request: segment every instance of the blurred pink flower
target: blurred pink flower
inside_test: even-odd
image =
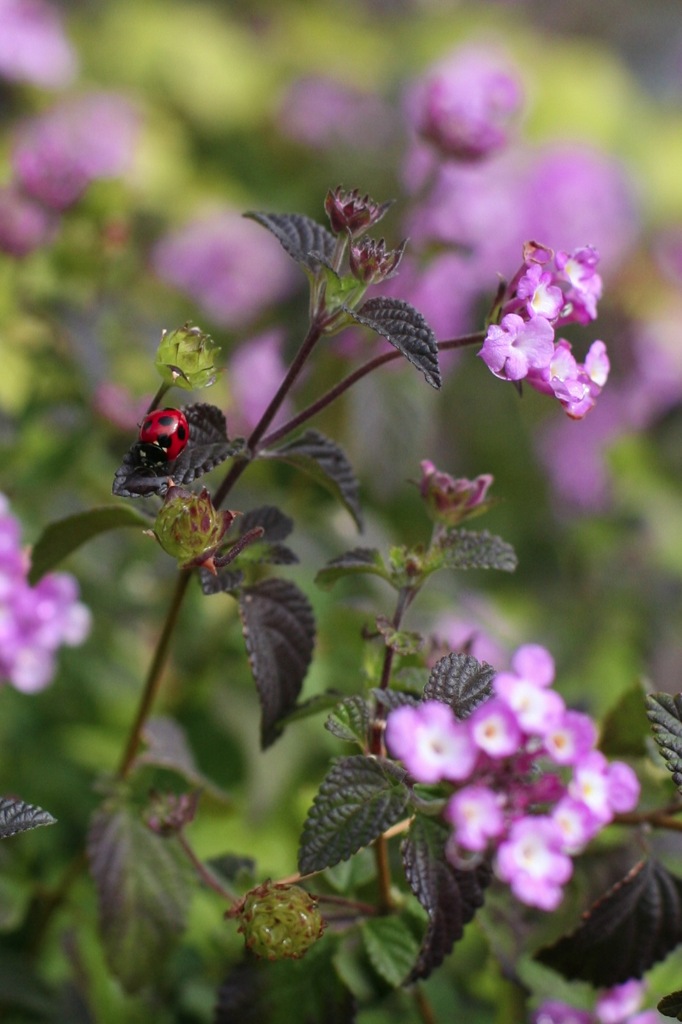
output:
[[[132,107],[123,97],[112,93],[92,93],[59,104],[38,117],[25,121],[18,129],[12,156],[12,163],[16,179],[26,193],[51,208],[62,210],[77,200],[91,182],[99,178],[115,177],[125,172],[131,164],[137,132],[137,117]]]
[[[58,88],[69,84],[74,78],[77,68],[76,56],[64,33],[58,11],[42,0],[0,0],[0,76],[15,81],[25,81],[44,88]]]
[[[377,149],[387,144],[393,130],[389,109],[379,96],[322,75],[309,75],[296,80],[290,85],[281,102],[277,116],[278,129],[285,136],[310,148],[322,150],[336,146]]]
[[[459,49],[429,70],[412,88],[407,99],[407,117],[414,131],[435,146],[440,156],[465,161],[477,161],[499,151],[507,145],[510,129],[520,113],[523,102],[523,90],[518,73],[512,66],[508,58],[491,47],[471,46]]]
[[[216,324],[236,329],[249,325],[269,306],[282,299],[292,291],[296,280],[293,263],[276,242],[263,228],[230,209],[221,208],[195,219],[161,239],[153,251],[152,260],[155,271],[163,281],[186,292]]]
[[[240,345],[231,356],[228,367],[228,380],[234,405],[230,415],[230,433],[249,433],[256,425],[283,379],[286,369],[281,353],[284,335],[280,329],[272,329],[261,334]],[[274,422],[290,415],[291,408],[290,403],[284,402]]]
[[[24,195],[13,185],[0,188],[0,251],[16,257],[22,257],[51,242],[55,234],[58,223],[58,216]]]

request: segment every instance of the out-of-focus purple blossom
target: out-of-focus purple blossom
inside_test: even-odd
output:
[[[90,629],[90,612],[78,599],[78,588],[74,579],[66,573],[53,573],[45,576],[32,588],[27,581],[29,562],[20,548],[20,530],[17,521],[10,513],[7,499],[0,494],[0,679],[27,693],[42,690],[51,682],[56,668],[56,652],[61,645],[75,646],[83,642]]]
[[[134,153],[138,123],[137,116],[129,103],[119,95],[107,93],[92,93],[62,103],[39,116],[25,122],[17,131],[12,157],[12,163],[16,179],[26,193],[52,209],[62,210],[74,203],[95,179],[120,176],[130,167]]]
[[[633,187],[622,163],[604,152],[576,144],[562,143],[548,146],[537,153],[528,168],[519,200],[522,206],[525,237],[543,239],[556,248],[559,244],[573,250],[587,242],[598,249],[603,266],[609,274],[620,264],[636,238],[638,219]]]
[[[498,666],[506,664],[509,656],[508,649],[495,639],[494,635],[504,631],[508,622],[500,620],[497,611],[479,594],[460,592],[458,603],[459,615],[445,613],[437,619],[433,628],[434,645],[440,655],[452,651],[470,654],[479,661]]]
[[[106,381],[98,385],[93,395],[92,402],[93,409],[97,414],[123,431],[134,431],[140,424],[149,405],[149,398],[135,399],[127,389],[119,385]]]
[[[219,208],[212,213],[193,220],[160,240],[153,251],[152,260],[155,271],[162,280],[188,294],[216,324],[238,329],[251,323],[269,306],[287,296],[293,289],[296,279],[291,260],[256,223],[245,218],[231,209]]]
[[[510,129],[520,113],[524,97],[519,75],[512,67],[508,59],[491,48],[480,46],[470,46],[457,51],[432,68],[412,89],[406,101],[408,119],[416,133],[434,145],[441,156],[462,161],[477,161],[496,153],[507,145]]]
[[[228,377],[233,406],[230,415],[231,433],[249,433],[256,425],[283,379],[286,369],[281,353],[284,339],[283,331],[274,328],[252,338],[238,347],[229,358]],[[291,403],[285,402],[280,409],[274,422],[287,418],[291,412]]]
[[[0,188],[0,251],[15,257],[22,257],[50,243],[55,235],[58,224],[58,216],[24,194],[15,187],[11,185]]]
[[[623,164],[601,152],[577,145],[561,144],[534,151],[509,149],[497,157],[472,166],[450,162],[439,165],[424,146],[412,148],[407,155],[403,173],[408,190],[425,192],[410,214],[403,230],[410,237],[412,253],[427,252],[434,247],[451,246],[462,265],[453,267],[450,288],[444,287],[443,293],[464,291],[470,308],[474,295],[491,294],[498,274],[509,279],[524,240],[537,237],[555,247],[574,248],[588,244],[599,249],[605,274],[611,274],[622,264],[637,235],[638,219],[634,193]],[[427,262],[422,273],[430,273]],[[433,262],[444,258],[438,254]]]
[[[557,1000],[547,1000],[540,1005],[531,1018],[531,1024],[594,1024],[594,1018],[590,1012],[577,1009],[567,1004]]]
[[[76,56],[64,32],[60,18],[56,10],[42,0],[0,0],[0,76],[13,81],[28,82],[44,88],[59,88],[73,81],[77,68]]]
[[[277,117],[277,127],[284,136],[313,149],[324,150],[339,146],[376,150],[385,147],[389,142],[394,130],[390,111],[380,97],[322,75],[310,75],[294,81],[289,87],[281,102]]]
[[[645,989],[644,983],[636,979],[632,979],[624,983],[601,993],[597,999],[595,1006],[595,1013],[600,1024],[624,1024],[640,1007]]]

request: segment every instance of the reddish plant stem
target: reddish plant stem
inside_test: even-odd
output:
[[[381,366],[405,356],[397,350],[392,350],[370,360],[349,374],[318,399],[280,427],[263,437],[261,447],[270,446],[313,417],[333,402],[358,381]],[[477,332],[437,343],[440,351],[452,350],[482,342],[485,336],[483,332]]]

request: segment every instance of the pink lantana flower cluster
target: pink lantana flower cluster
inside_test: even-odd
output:
[[[63,645],[75,646],[81,644],[90,630],[91,618],[89,610],[78,599],[78,587],[73,577],[65,573],[53,573],[43,576],[35,586],[30,586],[27,579],[29,561],[20,544],[20,524],[10,512],[7,499],[0,493],[0,681],[7,681],[18,690],[28,693],[44,689],[53,679],[57,649]]]
[[[531,1018],[531,1024],[654,1024],[661,1019],[655,1010],[640,1010],[645,990],[644,982],[632,979],[622,984],[602,991],[597,1000],[593,1011],[580,1010],[562,1001],[556,1000],[547,1000],[541,1004]]]
[[[600,255],[592,246],[584,246],[572,252],[554,252],[546,247],[530,242],[525,244],[523,264],[508,286],[502,299],[498,322],[491,324],[479,354],[492,372],[501,379],[516,381],[526,380],[533,388],[558,399],[570,417],[580,419],[593,407],[608,378],[610,367],[605,344],[600,340],[593,341],[583,363],[576,361],[569,342],[556,336],[556,329],[573,323],[586,324],[597,317],[597,302],[601,296],[602,282],[597,270]]]
[[[448,704],[432,700],[394,710],[387,719],[386,740],[388,751],[401,761],[418,784],[452,783],[456,786],[443,812],[452,829],[446,855],[459,868],[486,854],[493,854],[496,872],[521,902],[549,911],[557,907],[573,871],[572,858],[618,813],[633,809],[639,796],[639,784],[633,769],[621,762],[610,762],[595,747],[597,732],[593,720],[587,714],[567,709],[561,696],[550,687],[554,677],[554,662],[548,650],[532,643],[519,648],[512,659],[512,670],[495,676],[493,696],[482,704],[467,719],[459,721]]]

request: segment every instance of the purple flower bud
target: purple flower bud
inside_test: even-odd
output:
[[[392,204],[391,200],[380,204],[371,199],[368,194],[361,196],[358,189],[348,191],[339,186],[334,190],[329,190],[325,199],[325,209],[334,233],[344,235],[349,232],[352,237],[357,236],[380,221]]]
[[[387,251],[384,238],[377,241],[366,235],[361,242],[350,245],[349,260],[351,272],[357,279],[368,285],[379,283],[395,276],[402,259],[407,240],[402,241],[397,249]]]
[[[423,460],[421,464],[422,476],[420,483],[420,492],[434,521],[450,526],[454,526],[473,515],[482,513],[490,505],[486,499],[487,493],[493,481],[491,474],[481,474],[472,481],[465,478],[455,478],[448,474],[437,470],[434,464],[428,460]]]

